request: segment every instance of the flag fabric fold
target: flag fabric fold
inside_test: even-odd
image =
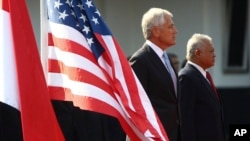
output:
[[[49,29],[48,34],[48,81],[49,91],[52,99],[59,100],[72,101],[74,105],[83,109],[97,112],[109,115],[117,118],[121,125],[132,141],[147,140],[168,141],[167,135],[144,90],[130,66],[118,42],[113,36],[102,19],[100,13],[91,0],[47,0]]]
[[[25,0],[1,0],[0,3],[0,57],[1,57],[0,62],[0,102],[4,104],[0,108],[2,113],[8,106],[20,112],[22,140],[27,141],[63,141],[64,138],[56,118],[50,99],[47,86],[44,75],[37,46],[27,8]],[[4,126],[0,126],[0,131],[15,131],[15,129],[10,129],[10,127]],[[0,115],[1,123],[4,122],[2,117],[6,115]],[[0,139],[6,140],[2,133]],[[14,117],[10,117],[7,119],[15,119]],[[11,134],[11,132],[7,134]]]

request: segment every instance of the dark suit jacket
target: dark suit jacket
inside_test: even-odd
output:
[[[179,73],[179,79],[180,83],[181,93],[179,97],[180,102],[180,117],[181,127],[182,141],[224,141],[223,117],[221,104],[220,99],[217,98],[215,93],[210,85],[204,76],[191,64],[187,64]]]
[[[175,95],[174,86],[171,77],[160,58],[157,55],[152,49],[152,48],[145,44],[144,44],[142,48],[141,48],[136,52],[132,56],[130,59],[130,62],[133,69],[145,90],[153,106],[153,107],[158,115],[171,141],[176,141],[177,139],[178,128],[179,124],[177,104],[177,99]]]
[[[126,139],[126,135],[121,126],[119,122],[116,118],[103,114],[91,111],[83,110],[78,107],[75,107],[72,102],[66,101],[64,101],[52,100],[53,107],[59,123],[65,138],[65,141],[125,141]],[[20,141],[18,140],[12,140],[15,141]],[[2,141],[1,139],[0,137],[0,141]],[[1,130],[1,125],[0,128]]]

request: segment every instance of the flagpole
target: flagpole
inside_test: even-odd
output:
[[[48,40],[47,36],[48,32],[47,24],[48,26],[47,17],[47,11],[46,0],[40,0],[40,22],[41,20],[40,27],[40,56],[41,60],[44,73],[44,75],[47,83],[47,68],[48,52]]]

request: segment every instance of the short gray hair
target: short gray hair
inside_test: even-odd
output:
[[[172,13],[167,10],[160,8],[150,8],[143,16],[142,18],[141,25],[144,38],[147,39],[151,36],[151,30],[153,26],[159,26],[163,24],[165,20],[165,16],[168,16],[173,17]]]
[[[194,57],[195,53],[195,49],[196,50],[203,47],[207,42],[212,42],[212,38],[210,36],[203,34],[202,34],[197,33],[193,34],[191,38],[188,40],[187,45],[186,55],[186,59],[189,60]]]

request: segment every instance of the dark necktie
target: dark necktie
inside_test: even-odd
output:
[[[216,89],[212,78],[209,72],[206,72],[206,78],[209,80],[210,84],[216,95],[218,98],[218,94]]]

